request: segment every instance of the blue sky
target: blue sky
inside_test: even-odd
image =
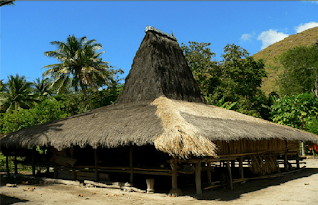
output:
[[[54,46],[50,45],[50,41],[66,41],[67,36],[73,34],[79,38],[85,36],[89,39],[96,39],[103,47],[103,60],[109,62],[113,67],[123,69],[125,73],[120,77],[125,78],[128,74],[134,57],[145,34],[144,30],[148,24],[170,34],[172,30],[180,45],[191,41],[211,43],[210,49],[217,55],[215,59],[219,60],[225,46],[234,43],[246,49],[252,55],[271,44],[282,40],[286,37],[310,28],[318,26],[318,1],[201,1],[197,2],[191,1],[66,1],[16,1],[14,6],[6,6],[0,7],[1,22],[0,39],[1,56],[0,79],[7,79],[7,76],[17,74],[26,76],[28,80],[32,81],[41,76],[45,69],[40,69],[47,65],[57,63],[57,60],[43,56],[45,51],[57,50]]]

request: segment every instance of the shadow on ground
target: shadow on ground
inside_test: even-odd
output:
[[[195,198],[199,200],[208,200],[229,201],[239,199],[242,195],[251,192],[257,191],[271,186],[275,186],[294,180],[311,176],[311,175],[318,174],[318,168],[306,168],[297,173],[293,173],[283,176],[275,178],[264,179],[252,180],[248,181],[243,184],[238,183],[233,185],[233,189],[232,191],[222,188],[217,188],[210,190],[203,190],[202,196],[195,195],[195,188],[193,187],[186,189],[182,189],[184,195],[190,196]],[[202,186],[203,188],[207,186]]]
[[[2,194],[0,194],[0,204],[3,205],[10,205],[16,203],[24,202],[28,202],[28,200],[21,199],[14,197],[7,196]]]

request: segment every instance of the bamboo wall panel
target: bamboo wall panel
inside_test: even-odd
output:
[[[233,141],[233,140],[228,142],[219,140],[215,141],[213,141],[216,145],[218,148],[217,153],[218,155],[235,154],[246,153],[265,152],[269,151],[272,152],[283,152],[288,150],[289,151],[298,151],[298,141],[287,141],[278,139],[264,140],[256,140],[240,139],[242,140]]]

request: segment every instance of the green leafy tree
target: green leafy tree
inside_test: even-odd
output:
[[[223,59],[220,63],[221,73],[220,77],[221,83],[210,96],[211,100],[215,102],[219,100],[223,97],[225,97],[225,100],[231,102],[237,102],[235,110],[239,112],[257,117],[262,117],[266,119],[269,117],[269,111],[266,107],[268,100],[264,93],[260,90],[260,86],[262,82],[263,78],[267,76],[265,70],[264,64],[262,60],[255,61],[253,57],[249,56],[249,54],[246,50],[241,47],[234,44],[228,44],[224,49]]]
[[[68,37],[66,42],[54,41],[50,44],[57,46],[59,50],[45,52],[45,55],[49,57],[53,57],[60,61],[61,63],[49,65],[44,67],[49,69],[42,74],[45,76],[50,76],[54,79],[53,86],[57,86],[58,93],[68,85],[71,84],[75,91],[81,90],[83,93],[90,109],[93,109],[90,101],[87,95],[87,89],[92,88],[96,90],[101,87],[110,85],[114,79],[114,76],[119,72],[123,72],[121,69],[117,70],[113,69],[109,64],[109,63],[102,60],[101,56],[104,52],[98,52],[96,51],[102,48],[102,44],[96,43],[96,39],[88,40],[85,36],[79,39],[73,35]]]
[[[188,64],[192,71],[195,79],[207,101],[211,104],[217,105],[221,101],[230,103],[235,102],[231,108],[242,113],[258,117],[262,117],[268,120],[270,110],[268,104],[269,103],[268,99],[260,89],[260,87],[262,80],[266,75],[264,64],[262,60],[255,61],[253,57],[250,57],[248,52],[244,49],[234,44],[228,44],[224,49],[223,59],[220,63],[212,59],[215,55],[208,47],[211,43],[199,43],[190,41],[188,46],[182,44],[182,49]]]
[[[213,60],[215,53],[211,52],[210,45],[210,43],[200,43],[189,41],[189,46],[182,43],[181,48],[183,51],[184,55],[196,81],[201,91],[204,96],[208,96],[210,92],[213,93],[215,87],[216,87],[221,83],[219,78],[220,74],[220,69],[217,64],[217,61]]]
[[[23,128],[29,127],[40,124],[43,124],[47,122],[67,117],[67,113],[63,112],[64,104],[54,99],[45,99],[42,103],[35,107],[31,109],[27,109],[13,110],[12,112],[0,113],[0,134],[3,134],[19,130]]]
[[[299,46],[287,51],[280,56],[279,60],[283,67],[283,72],[279,76],[278,83],[281,95],[292,95],[311,92],[315,93],[316,97],[318,97],[318,40],[317,43],[312,45],[308,47],[304,46]]]
[[[318,100],[313,93],[305,93],[303,94],[293,95],[289,96],[285,96],[276,100],[272,106],[271,111],[273,122],[290,126],[297,128],[306,130],[310,127],[311,130],[316,129],[311,124],[315,123],[315,120],[317,120],[318,112]]]
[[[33,93],[32,82],[28,82],[25,77],[26,76],[22,76],[20,77],[17,73],[15,77],[12,75],[8,76],[8,82],[2,84],[2,95],[3,95],[1,99],[1,111],[4,112],[11,110],[26,109],[28,109],[32,107],[37,100],[36,99]]]

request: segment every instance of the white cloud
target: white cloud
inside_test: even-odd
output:
[[[258,37],[257,40],[261,40],[262,41],[262,45],[261,49],[263,49],[267,47],[272,44],[282,40],[287,37],[289,36],[289,35],[282,32],[277,32],[277,30],[273,30],[271,29],[267,31],[263,31]]]
[[[250,34],[243,34],[242,33],[241,40],[247,41],[251,39],[252,37],[252,35]]]
[[[318,26],[318,23],[316,22],[308,22],[310,23],[300,24],[300,25],[295,27],[296,32],[299,33],[308,29],[313,28]]]

